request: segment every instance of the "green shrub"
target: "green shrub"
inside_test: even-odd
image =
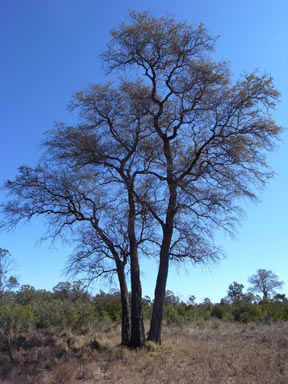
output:
[[[242,323],[246,323],[254,321],[262,321],[262,314],[260,309],[258,305],[245,302],[240,302],[237,306],[237,307],[233,309],[232,313],[235,321],[238,321]]]
[[[225,307],[221,304],[215,304],[212,310],[211,315],[211,316],[216,318],[219,319],[224,319],[226,315],[226,311]]]

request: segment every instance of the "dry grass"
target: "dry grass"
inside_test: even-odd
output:
[[[180,384],[191,383],[204,384],[208,383],[223,384],[259,383],[264,384],[288,384],[288,323],[268,325],[241,325],[226,323],[214,322],[214,323],[194,325],[183,329],[175,328],[163,328],[163,344],[159,346],[148,341],[146,348],[138,351],[130,351],[116,344],[120,333],[101,334],[92,336],[71,337],[63,336],[58,338],[56,344],[43,342],[41,346],[23,349],[15,352],[15,363],[11,366],[8,359],[4,354],[0,354],[0,384],[26,384],[30,383],[49,384],[90,384],[113,383],[122,384],[159,383]]]

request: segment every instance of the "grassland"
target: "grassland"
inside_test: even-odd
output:
[[[276,323],[269,325],[239,324],[215,321],[197,323],[183,328],[172,327],[163,329],[163,342],[161,346],[148,342],[143,350],[131,351],[118,345],[119,329],[114,329],[92,335],[75,336],[65,333],[58,336],[51,333],[35,333],[19,337],[13,348],[14,363],[11,363],[6,353],[0,351],[0,384],[7,384],[74,384],[115,383],[119,384],[162,383],[176,384],[195,383],[200,384],[211,383],[236,384],[247,383],[288,384],[288,323]]]

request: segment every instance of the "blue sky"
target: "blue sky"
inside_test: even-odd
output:
[[[220,35],[216,46],[215,59],[229,61],[235,80],[242,72],[249,72],[255,69],[272,74],[276,88],[282,93],[282,101],[273,116],[279,126],[288,127],[288,93],[288,0],[244,0],[240,1],[222,0],[179,0],[136,1],[128,0],[108,0],[104,1],[90,0],[0,0],[0,184],[8,178],[13,178],[19,165],[35,165],[40,154],[40,143],[44,132],[53,126],[54,121],[67,121],[71,118],[66,108],[72,93],[85,87],[90,83],[101,82],[104,76],[99,57],[109,39],[109,31],[127,18],[129,9],[148,10],[160,16],[166,11],[180,21],[196,24],[203,22],[213,35]],[[218,264],[207,267],[187,267],[185,271],[170,270],[167,288],[184,298],[194,294],[198,302],[209,296],[214,302],[225,296],[229,284],[234,281],[242,283],[248,288],[247,278],[259,268],[271,269],[285,282],[284,293],[288,294],[288,231],[287,220],[288,208],[287,201],[288,179],[288,134],[284,132],[277,152],[268,155],[269,163],[278,174],[259,196],[259,203],[255,205],[247,202],[244,206],[246,215],[234,240],[222,234],[217,235],[217,241],[225,251],[227,257]],[[30,284],[38,288],[50,289],[59,282],[66,279],[62,272],[70,248],[58,242],[54,248],[48,243],[36,244],[45,231],[42,220],[35,220],[31,224],[19,227],[12,233],[0,233],[0,247],[8,249],[18,264],[16,272],[22,284]],[[153,261],[142,260],[143,294],[153,295],[157,266]],[[96,287],[106,290],[110,288],[101,281]]]

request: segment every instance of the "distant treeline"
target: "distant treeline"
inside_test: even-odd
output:
[[[0,331],[1,335],[17,334],[35,329],[49,329],[55,331],[69,330],[74,333],[84,333],[96,330],[107,330],[121,323],[121,300],[119,292],[108,293],[102,292],[92,296],[80,281],[73,282],[62,282],[55,286],[52,292],[44,290],[37,290],[29,285],[22,285],[15,293],[13,290],[2,292],[0,299]],[[277,294],[271,298],[261,298],[251,293],[242,293],[242,285],[235,282],[229,286],[228,295],[219,302],[214,304],[207,298],[201,303],[196,303],[193,295],[185,303],[171,291],[166,291],[164,311],[164,319],[167,325],[175,325],[180,326],[192,322],[202,322],[209,319],[247,323],[248,322],[258,322],[265,323],[288,320],[288,300],[284,294]],[[149,296],[144,296],[143,301],[144,318],[148,321],[151,317],[153,303]]]

